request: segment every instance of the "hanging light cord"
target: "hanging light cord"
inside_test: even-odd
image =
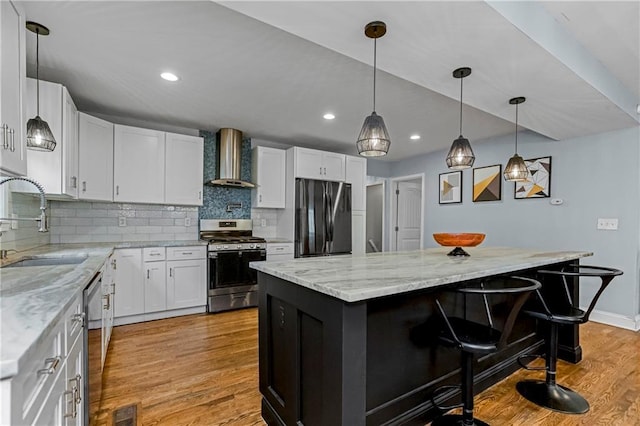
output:
[[[39,28],[36,28],[37,45],[36,46],[36,67],[37,89],[37,115],[39,118],[39,32],[40,32]]]
[[[374,38],[374,63],[373,84],[373,112],[375,112],[376,108],[375,109],[376,99],[376,70],[377,54],[376,56],[377,50],[377,38]]]
[[[518,150],[517,151],[518,137],[518,104],[516,104],[516,112],[515,131],[515,154],[517,154]]]
[[[460,90],[460,134],[462,137],[462,109],[463,105],[462,101],[463,91],[463,81],[464,77],[460,78],[461,85]]]

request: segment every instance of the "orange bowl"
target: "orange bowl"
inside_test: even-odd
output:
[[[436,242],[442,246],[465,247],[473,247],[478,245],[483,242],[486,234],[480,233],[434,233],[433,237]]]

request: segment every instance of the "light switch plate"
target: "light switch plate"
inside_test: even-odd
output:
[[[266,227],[266,219],[261,219],[260,226],[262,227]]]
[[[126,221],[126,217],[124,216],[118,218],[118,225],[119,227],[123,227],[127,226]]]
[[[17,230],[19,226],[18,225],[18,221],[16,220],[12,220],[11,223],[11,227],[10,225],[11,230]],[[17,214],[13,213],[9,216],[12,218],[17,218],[18,216]]]
[[[186,217],[184,221],[184,226],[187,227],[191,226],[191,219],[190,217]]]
[[[600,230],[617,230],[618,228],[618,219],[616,218],[598,218],[597,225],[597,229]]]

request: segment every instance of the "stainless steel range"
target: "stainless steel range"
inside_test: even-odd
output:
[[[200,238],[208,242],[208,272],[207,276],[208,294],[208,312],[217,312],[248,307],[257,306],[257,272],[249,267],[249,262],[266,260],[266,241],[262,238],[252,236],[252,219],[202,219],[200,223]]]

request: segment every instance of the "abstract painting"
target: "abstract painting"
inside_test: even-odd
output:
[[[545,198],[550,197],[551,171],[551,156],[525,160],[525,163],[529,171],[529,176],[527,180],[523,182],[515,182],[515,199],[536,198]]]
[[[439,204],[462,203],[462,171],[457,171],[455,172],[443,173],[439,175]]]
[[[497,201],[501,200],[501,185],[502,177],[501,175],[502,165],[494,165],[490,166],[473,169],[473,202],[493,201]]]

